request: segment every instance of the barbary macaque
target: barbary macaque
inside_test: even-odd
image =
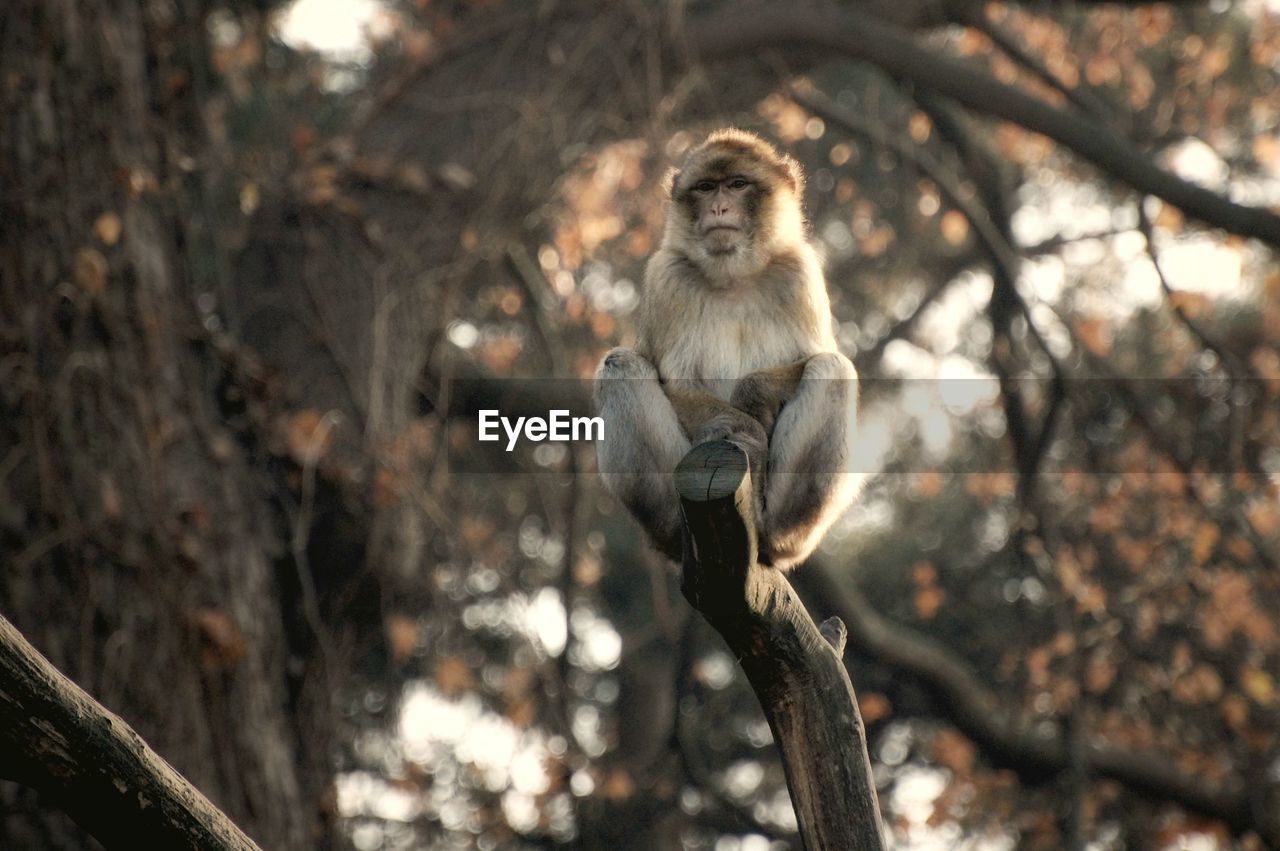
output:
[[[606,426],[598,448],[600,470],[607,487],[633,514],[663,552],[678,559],[682,548],[680,505],[671,473],[692,446],[723,438],[745,449],[755,485],[760,562],[785,570],[805,560],[850,503],[864,478],[850,471],[858,398],[857,370],[837,349],[825,280],[817,254],[808,239],[801,203],[804,175],[798,163],[752,133],[723,128],[692,150],[673,176],[662,244],[648,261],[638,319],[637,349],[615,348],[607,354],[596,373],[596,400]]]

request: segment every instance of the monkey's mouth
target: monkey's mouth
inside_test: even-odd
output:
[[[715,225],[704,229],[704,235],[708,235],[715,232],[739,232],[741,229],[735,226],[729,225]]]

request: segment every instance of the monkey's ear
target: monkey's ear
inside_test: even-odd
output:
[[[797,197],[802,197],[805,189],[805,177],[803,169],[799,162],[789,155],[783,154],[780,159],[782,167]]]
[[[673,196],[676,180],[680,172],[679,168],[672,166],[667,169],[662,181],[663,192],[669,199]]]

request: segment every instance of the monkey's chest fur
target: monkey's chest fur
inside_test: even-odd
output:
[[[822,323],[814,311],[790,298],[790,304],[782,305],[773,298],[756,293],[745,295],[705,290],[692,300],[677,332],[667,337],[657,364],[660,375],[666,380],[698,386],[728,402],[739,379],[755,370],[786,365],[823,350],[829,334],[822,333]]]

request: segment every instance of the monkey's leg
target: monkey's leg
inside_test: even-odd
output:
[[[808,358],[796,393],[783,407],[776,424],[770,446],[769,479],[766,489],[760,559],[784,570],[801,562],[811,553],[834,522],[850,504],[864,478],[850,470],[857,415],[858,385],[856,370],[847,358],[837,353],[821,353]]]
[[[728,439],[742,446],[752,459],[754,475],[763,476],[767,461],[767,435],[762,424],[748,413],[702,389],[690,388],[684,381],[670,381],[665,386],[665,391],[683,430],[694,446],[715,440]]]
[[[616,496],[648,532],[659,549],[670,557],[678,559],[682,551],[680,510],[672,473],[690,446],[672,405],[658,380],[657,370],[646,359],[629,349],[615,348],[606,355],[595,376],[595,393],[597,409],[604,421],[603,437],[597,444],[598,466],[606,487]]]
[[[750,373],[740,379],[735,387],[730,400],[732,406],[744,412],[761,423],[767,437],[771,440],[779,414],[783,407],[796,393],[808,362],[807,358],[785,366],[761,369]]]

